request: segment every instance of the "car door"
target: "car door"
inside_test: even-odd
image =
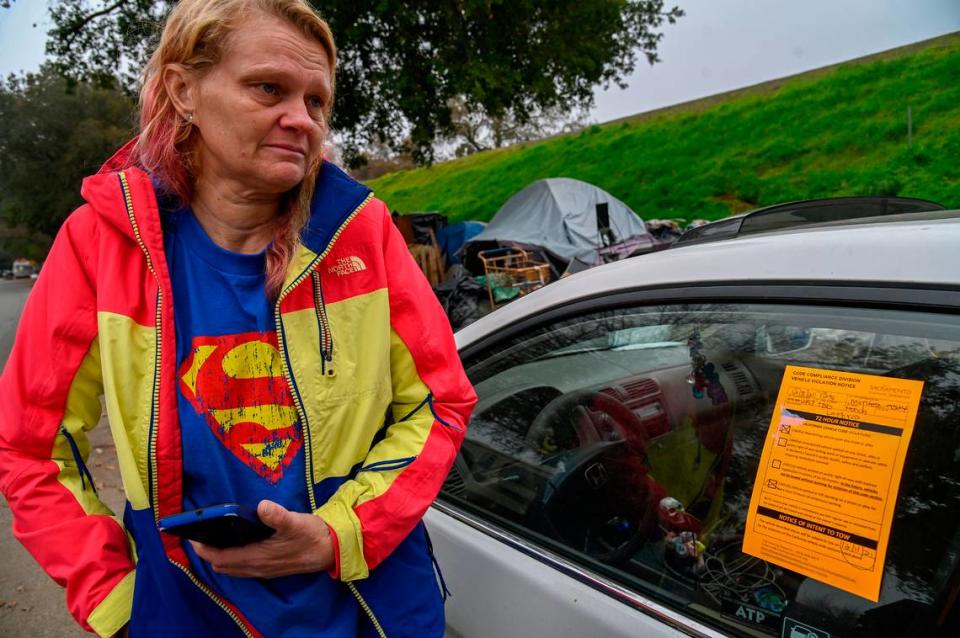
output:
[[[480,398],[465,442],[428,522],[449,592],[448,623],[451,636],[649,636],[702,635],[884,638],[959,635],[956,599],[960,586],[960,332],[956,291],[873,286],[744,284],[614,293],[537,313],[508,325],[488,324],[460,353]],[[883,385],[896,378],[923,382],[903,466],[882,495],[893,512],[890,522],[862,523],[890,541],[877,572],[882,581],[875,601],[839,577],[830,552],[801,561],[799,555],[757,556],[743,552],[756,479],[772,471],[760,466],[786,371],[805,370]],[[852,506],[835,496],[843,489],[841,479],[818,481],[814,446],[796,458],[795,471],[809,477],[809,518],[840,516]],[[821,406],[826,415],[839,408],[833,403]]]

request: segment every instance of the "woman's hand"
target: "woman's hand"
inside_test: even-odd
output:
[[[235,548],[219,549],[190,541],[199,557],[209,562],[217,573],[238,577],[250,577],[271,578],[295,574],[327,571],[334,565],[333,544],[328,526],[317,515],[292,512],[273,502],[264,499],[258,504],[257,513],[262,522],[276,530],[275,534],[266,540]]]

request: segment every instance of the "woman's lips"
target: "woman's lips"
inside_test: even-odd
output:
[[[302,157],[306,157],[306,150],[301,147],[295,145],[281,144],[274,143],[265,145],[270,148],[297,155]]]

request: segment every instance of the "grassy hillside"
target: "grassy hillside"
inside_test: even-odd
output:
[[[868,62],[854,62],[742,93],[709,108],[671,109],[663,113],[585,129],[577,134],[480,154],[427,168],[386,175],[370,182],[377,194],[399,212],[438,210],[456,219],[488,220],[508,197],[535,179],[547,177],[572,177],[596,184],[627,203],[643,218],[665,217],[714,219],[752,208],[797,199],[859,194],[900,195],[927,198],[960,208],[960,82],[960,35],[935,40],[929,47]],[[913,113],[913,147],[907,147],[907,106]]]

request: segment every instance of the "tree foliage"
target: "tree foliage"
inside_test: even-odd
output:
[[[132,93],[166,16],[175,2],[167,0],[55,0],[49,5],[54,27],[49,31],[46,51],[62,74],[73,80],[91,80],[103,86],[114,86],[118,84]]]
[[[655,30],[666,20],[675,20],[680,10],[663,11],[663,0],[622,1],[610,0],[466,0],[442,2],[423,0],[371,0],[328,4],[322,8],[340,42],[343,63],[338,74],[337,126],[341,129],[395,140],[410,136],[419,159],[430,159],[432,141],[440,134],[452,132],[451,100],[461,100],[467,109],[497,119],[509,116],[522,123],[539,110],[590,105],[595,85],[619,82],[634,69],[638,55],[646,55],[650,63],[656,60],[656,48],[662,34]]]
[[[99,87],[83,82],[70,85],[51,66],[44,66],[39,73],[10,78],[0,86],[0,175],[0,217],[7,226],[17,226],[52,237],[68,214],[82,202],[78,188],[83,177],[97,171],[104,161],[132,135],[134,107],[130,98],[118,90]]]
[[[662,25],[684,15],[677,7],[665,8],[663,0],[312,0],[333,28],[340,53],[333,127],[340,133],[348,160],[369,144],[385,143],[396,149],[411,143],[417,161],[432,162],[436,140],[455,134],[453,103],[496,121],[508,119],[522,125],[544,111],[590,107],[596,85],[622,84],[640,59],[656,63]],[[51,12],[55,26],[47,46],[60,70],[76,79],[84,78],[108,83],[115,77],[130,91],[150,49],[155,31],[172,4],[171,0],[53,0]]]
[[[443,160],[449,157],[462,157],[478,152],[573,132],[584,127],[588,120],[588,112],[582,108],[539,108],[527,114],[525,120],[520,120],[510,111],[499,117],[491,117],[484,113],[467,108],[461,99],[450,102],[452,132],[439,149],[438,153]]]

